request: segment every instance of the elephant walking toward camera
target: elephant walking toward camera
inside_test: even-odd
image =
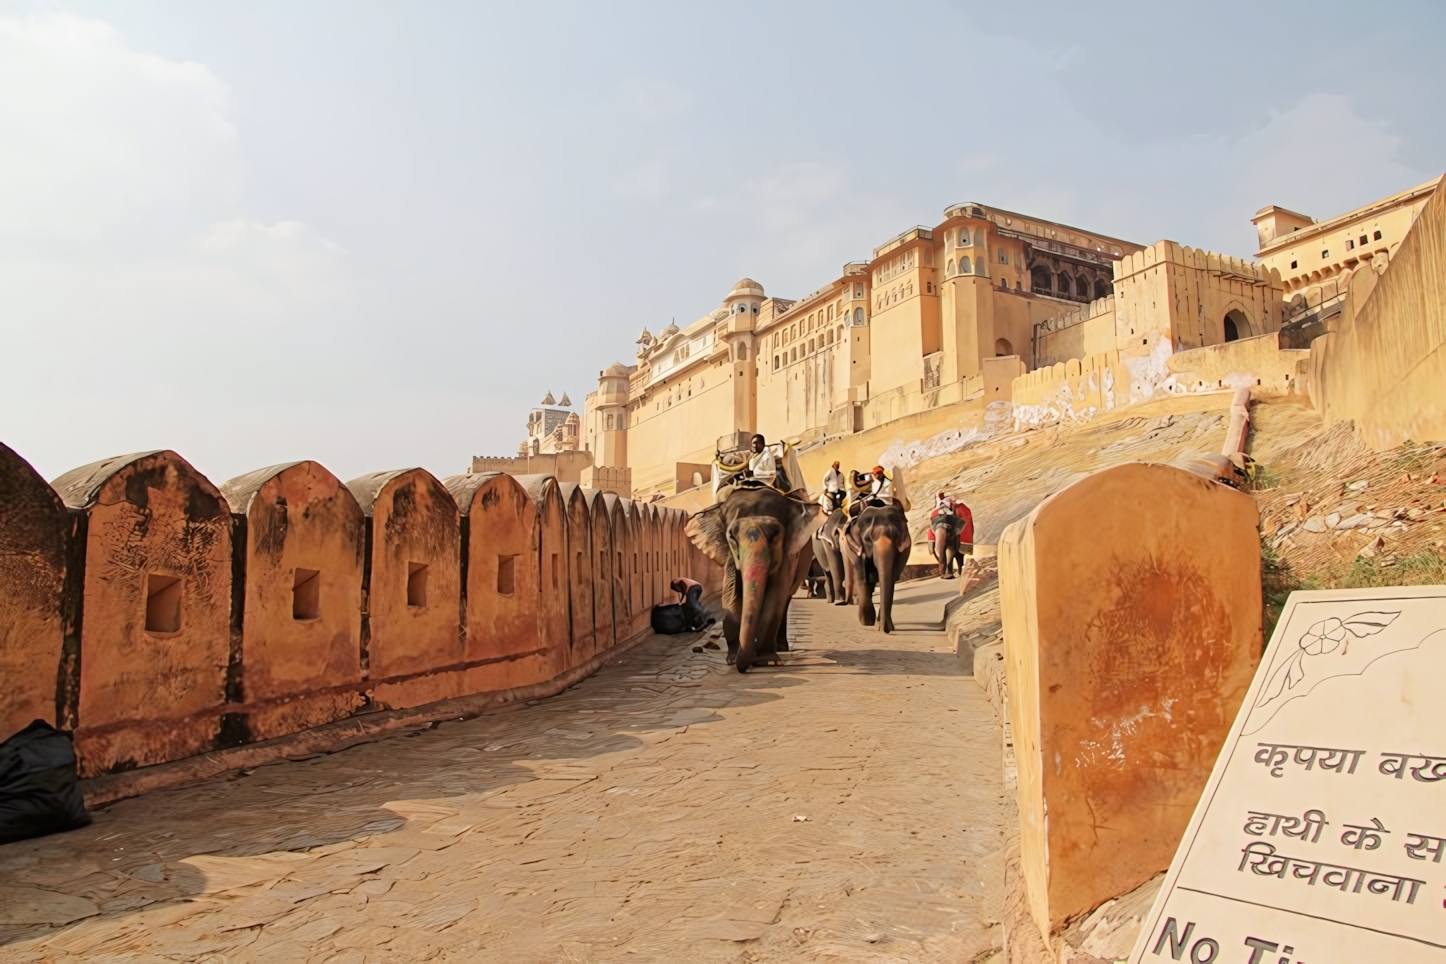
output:
[[[848,520],[843,510],[835,510],[814,537],[812,543],[814,557],[824,571],[828,602],[838,605],[847,605],[851,597],[851,584],[843,553],[840,549],[842,531]]]
[[[813,556],[808,550],[821,510],[816,504],[783,494],[768,486],[729,488],[720,492],[720,502],[692,516],[684,530],[694,544],[723,568],[723,626],[730,660],[742,674],[754,665],[775,659],[778,651],[787,651],[787,612],[790,600],[806,577]]]
[[[845,536],[859,602],[859,618],[862,625],[871,626],[879,622],[884,633],[893,633],[892,607],[894,587],[910,555],[912,542],[903,508],[897,505],[864,508]],[[873,593],[877,585],[880,597],[879,611],[875,611]]]

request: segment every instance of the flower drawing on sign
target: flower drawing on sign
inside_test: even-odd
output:
[[[1300,636],[1296,648],[1277,669],[1263,689],[1256,706],[1263,707],[1294,689],[1307,679],[1307,659],[1313,667],[1320,661],[1316,658],[1336,654],[1344,658],[1348,653],[1351,638],[1362,639],[1380,633],[1395,620],[1400,612],[1362,612],[1343,619],[1332,617],[1314,623]]]

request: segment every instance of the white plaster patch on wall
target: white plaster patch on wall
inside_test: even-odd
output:
[[[878,464],[893,467],[909,468],[929,459],[956,452],[974,443],[985,441],[1013,427],[1013,406],[1008,400],[996,400],[985,405],[984,426],[970,429],[949,429],[922,441],[906,441],[897,440],[880,454]]]
[[[1174,351],[1168,340],[1158,339],[1148,355],[1120,358],[1131,374],[1130,404],[1148,400],[1159,393],[1173,393],[1176,380],[1168,368],[1168,360]]]

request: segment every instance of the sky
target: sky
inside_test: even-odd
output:
[[[1256,249],[1252,213],[1272,202],[1324,219],[1446,171],[1446,4],[913,3],[672,3],[80,2],[0,2],[0,438],[47,477],[128,451],[173,448],[216,483],[267,464],[315,458],[342,478],[419,464],[441,477],[466,471],[472,455],[514,455],[529,410],[549,391],[580,405],[604,366],[633,360],[638,332],[699,319],[744,275],[784,298],[809,293],[904,229],[938,223],[946,206],[971,199],[1147,244],[1163,238],[1249,258]]]

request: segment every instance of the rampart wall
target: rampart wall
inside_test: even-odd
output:
[[[439,480],[420,468],[374,473],[344,484],[316,461],[271,466],[216,486],[173,451],[119,456],[70,471],[48,485],[20,455],[0,444],[0,724],[6,736],[37,718],[74,731],[83,778],[122,772],[288,735],[353,717],[542,684],[579,671],[649,628],[650,606],[668,599],[671,579],[690,575],[712,592],[720,588],[721,571],[683,536],[684,512],[632,502],[542,475],[471,474]]]
[[[1359,266],[1351,277],[1342,314],[1332,322],[1329,333],[1312,341],[1312,401],[1329,420],[1353,420],[1367,443],[1382,450],[1412,439],[1420,441],[1446,439],[1446,305],[1446,202],[1439,187],[1424,207],[1384,270],[1378,273],[1374,265]]]

